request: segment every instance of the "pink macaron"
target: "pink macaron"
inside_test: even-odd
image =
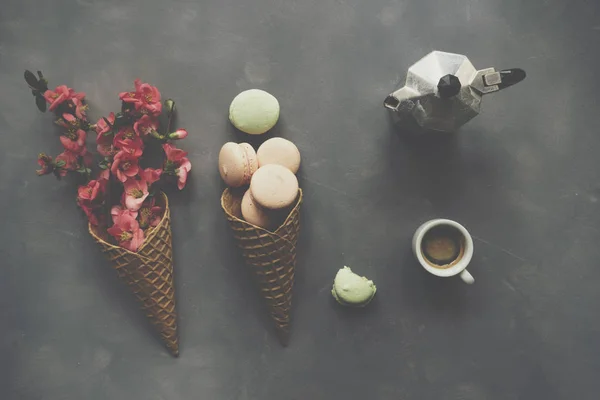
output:
[[[219,156],[219,171],[222,178],[226,184],[232,187],[238,187],[249,184],[252,176],[258,168],[258,165],[256,153],[250,144],[246,143],[238,143],[228,142],[221,149]]]
[[[297,197],[299,188],[296,176],[287,168],[277,164],[268,164],[259,168],[252,177],[250,185],[250,191],[253,198],[259,206],[271,210],[278,210],[291,206]]]
[[[249,223],[265,229],[270,229],[272,225],[273,221],[269,213],[269,211],[264,209],[256,203],[250,191],[251,190],[247,190],[242,199],[241,206],[241,213],[244,219]]]
[[[258,148],[257,155],[259,167],[270,164],[277,164],[285,167],[295,174],[299,170],[301,159],[300,153],[295,144],[288,140],[278,137],[274,137],[266,141]]]

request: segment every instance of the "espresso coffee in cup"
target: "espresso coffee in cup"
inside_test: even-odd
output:
[[[466,283],[471,284],[474,282],[474,278],[466,269],[472,258],[473,254],[473,241],[471,236],[464,226],[455,221],[444,219],[435,219],[423,223],[415,232],[413,236],[412,246],[413,252],[422,267],[430,273],[440,277],[449,277],[457,275]]]
[[[421,244],[421,251],[425,259],[432,267],[437,268],[446,269],[456,264],[464,256],[465,242],[465,238],[457,228],[447,225],[439,225],[433,227],[424,234]]]

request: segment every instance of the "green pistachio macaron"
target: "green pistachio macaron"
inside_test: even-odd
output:
[[[358,275],[353,272],[350,268],[346,266],[341,269],[337,273],[333,283],[332,294],[338,303],[344,305],[361,307],[366,305],[374,298],[376,291],[376,286],[372,281]]]
[[[229,118],[232,124],[238,129],[246,133],[256,135],[265,133],[269,130],[277,123],[280,112],[280,108],[278,100],[272,95],[265,91],[257,89],[252,89],[239,93],[233,100],[230,106],[229,113]]]

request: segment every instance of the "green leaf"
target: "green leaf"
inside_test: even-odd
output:
[[[60,160],[55,163],[55,165],[56,167],[61,168],[65,166],[66,164],[67,163],[63,160]]]
[[[28,70],[25,70],[24,75],[25,80],[30,87],[37,90],[39,88],[39,84],[38,80],[32,72]]]
[[[38,108],[41,112],[45,112],[46,110],[46,99],[41,95],[37,95],[36,98],[36,104]]]

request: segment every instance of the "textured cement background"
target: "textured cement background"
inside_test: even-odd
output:
[[[598,1],[522,0],[338,0],[62,1],[3,0],[0,5],[0,393],[2,400],[146,400],[211,399],[226,400],[435,399],[464,400],[597,399],[600,388],[599,198],[600,184],[598,119],[600,8]],[[183,144],[194,166],[189,188],[171,196],[182,357],[173,360],[165,351],[87,233],[71,184],[34,176],[38,151],[60,152],[49,115],[38,113],[22,78],[23,69],[43,69],[52,86],[65,83],[87,93],[93,119],[119,108],[117,94],[140,76],[177,101],[180,125],[191,132]],[[300,183],[305,191],[303,229],[295,291],[294,329],[290,347],[280,347],[245,268],[234,249],[218,202],[222,187],[216,166],[219,147],[226,141],[242,139],[227,123],[228,104],[239,91],[255,87],[271,91],[281,102],[282,117],[274,133],[295,141],[303,155]],[[417,137],[392,126],[381,101],[401,84],[407,67],[433,49],[467,54],[476,67],[522,67],[529,73],[525,82],[484,99],[483,113],[453,137]],[[434,217],[448,217],[462,222],[475,236],[475,255],[470,269],[477,281],[470,288],[457,279],[437,279],[419,268],[408,250],[412,232],[421,222]],[[379,288],[376,301],[364,310],[344,310],[333,303],[329,291],[335,271],[345,264],[375,280]]]

